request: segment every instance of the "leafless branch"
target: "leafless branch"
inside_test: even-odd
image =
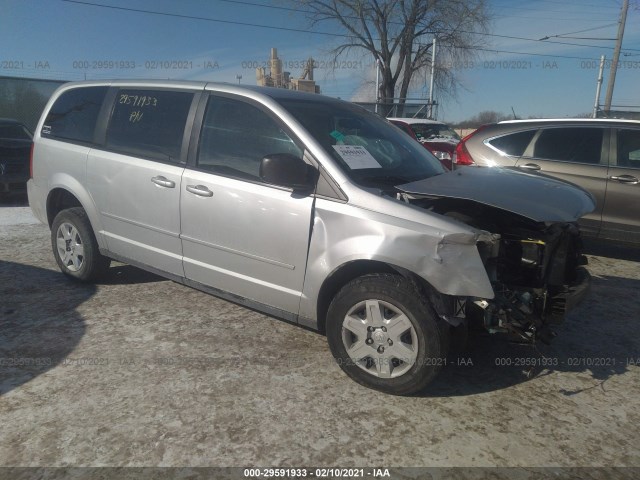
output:
[[[487,0],[303,0],[296,5],[307,13],[312,26],[328,23],[339,27],[348,37],[331,51],[335,59],[356,50],[364,50],[381,62],[381,74],[380,97],[387,100],[396,97],[406,97],[415,75],[431,67],[432,40],[435,36],[438,42],[437,53],[436,68],[436,84],[442,95],[454,96],[461,81],[457,65],[474,57],[477,48],[486,46],[484,37],[473,32],[486,33],[489,23]]]

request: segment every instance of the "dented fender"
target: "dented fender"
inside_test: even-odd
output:
[[[404,218],[343,203],[317,199],[315,209],[307,263],[307,269],[299,313],[302,323],[317,323],[318,295],[325,280],[344,265],[357,260],[368,260],[381,262],[413,272],[423,278],[439,292],[449,295],[494,298],[494,292],[476,245],[481,233],[450,219],[423,211],[411,212],[413,219]]]

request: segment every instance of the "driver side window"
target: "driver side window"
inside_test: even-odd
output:
[[[210,96],[207,106],[201,133],[197,163],[197,167],[219,174],[260,182],[259,171],[262,158],[270,154],[287,153],[302,159],[303,152],[277,123],[262,110],[246,102],[224,97]]]

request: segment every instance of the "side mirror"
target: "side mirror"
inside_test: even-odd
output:
[[[293,155],[286,153],[268,154],[261,160],[259,172],[260,178],[267,183],[292,188],[295,190],[310,190],[314,188],[317,177],[317,173],[316,169],[299,158]]]

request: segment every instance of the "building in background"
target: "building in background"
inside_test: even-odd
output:
[[[304,69],[301,78],[291,78],[290,72],[283,70],[283,61],[277,57],[277,48],[272,48],[269,61],[269,73],[265,67],[257,67],[256,72],[257,86],[269,86],[279,88],[283,88],[313,93],[320,93],[320,88],[313,79],[314,61],[311,57],[304,63]]]

